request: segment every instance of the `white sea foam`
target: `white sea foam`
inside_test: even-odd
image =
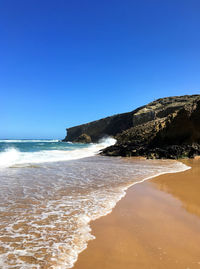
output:
[[[25,143],[40,142],[59,142],[59,140],[55,140],[54,138],[54,140],[50,139],[49,140],[47,139],[43,140],[37,139],[32,140],[30,139],[23,139],[19,140],[21,139],[16,140],[18,139],[13,140],[9,139],[3,139],[5,140],[0,140],[0,143]]]
[[[1,231],[0,235],[12,239],[2,243],[2,247],[8,250],[0,256],[0,267],[7,269],[15,268],[17,266],[24,269],[41,268],[43,264],[47,267],[55,269],[63,269],[72,268],[80,253],[87,247],[88,241],[96,238],[91,234],[90,221],[110,213],[120,199],[125,196],[126,190],[131,186],[142,182],[154,176],[166,173],[171,173],[183,171],[190,168],[185,165],[176,161],[162,160],[136,160],[105,157],[96,156],[94,157],[81,159],[65,162],[60,162],[44,163],[34,169],[24,168],[11,169],[9,168],[0,170],[0,204],[3,206],[2,211],[6,213],[0,220],[5,226]],[[41,254],[41,265],[29,264],[24,261],[20,260],[20,255],[36,257]],[[8,262],[13,262],[13,267],[7,263],[7,258],[9,254],[14,254],[16,258]],[[12,243],[16,241],[19,247],[15,248]],[[26,246],[25,250],[20,250],[20,246],[23,249],[24,244]],[[17,228],[13,225],[19,225],[23,224]],[[6,214],[10,214],[8,219]],[[51,258],[46,260],[46,256]]]
[[[115,144],[116,140],[112,138],[107,138],[99,141],[99,143],[93,144],[89,144],[91,145],[81,148],[77,148],[75,149],[69,148],[66,150],[42,150],[34,152],[22,152],[17,149],[13,147],[10,147],[5,150],[6,151],[0,152],[0,167],[7,167],[15,165],[32,164],[37,163],[54,162],[72,160],[79,159],[96,155],[100,150],[110,145],[111,145]],[[47,140],[45,141],[47,142],[52,142],[52,139],[51,141]],[[34,143],[34,140],[30,141]],[[17,140],[18,142],[21,140]],[[46,142],[44,141],[40,140],[43,142]]]

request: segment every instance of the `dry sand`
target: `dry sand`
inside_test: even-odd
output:
[[[127,191],[127,195],[121,200],[110,214],[91,223],[92,233],[96,236],[95,240],[89,242],[87,249],[81,253],[77,262],[74,267],[76,269],[142,269],[163,269],[184,269],[200,269],[200,159],[183,161],[193,169],[179,173],[163,175],[132,187]]]

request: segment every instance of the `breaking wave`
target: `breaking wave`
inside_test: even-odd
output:
[[[116,140],[112,138],[108,138],[98,141],[100,142],[95,144],[79,145],[75,145],[71,143],[64,143],[69,146],[61,149],[57,149],[56,143],[54,147],[50,150],[41,150],[33,152],[27,152],[21,151],[15,147],[7,147],[4,151],[0,153],[0,167],[9,167],[15,165],[19,165],[33,163],[39,163],[52,162],[65,161],[79,159],[96,155],[100,150],[108,146],[115,144]],[[59,140],[41,140],[37,140],[37,142],[57,142]],[[19,142],[24,143],[24,140],[12,140],[13,143]],[[28,142],[36,142],[35,140],[25,140]]]
[[[38,142],[25,143],[21,142],[0,143],[0,187],[0,240],[1,244],[0,251],[0,268],[9,269],[13,268],[34,269],[48,268],[57,269],[66,269],[72,268],[80,253],[87,247],[88,241],[95,238],[91,230],[90,221],[106,215],[112,211],[118,201],[123,197],[129,187],[142,182],[154,176],[166,173],[180,172],[189,169],[185,164],[170,160],[157,160],[129,159],[95,156],[104,147],[115,144],[115,140],[111,138],[100,140],[98,144],[78,144],[49,141],[49,143]]]
[[[3,139],[5,140],[0,140],[0,143],[25,143],[40,142],[47,142],[45,143],[50,142],[58,142],[59,140],[46,139],[42,140],[44,139],[35,139],[33,140],[29,139],[31,140],[27,139],[20,139],[22,140],[18,139],[19,140]]]

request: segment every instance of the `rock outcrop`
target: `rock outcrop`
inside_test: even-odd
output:
[[[117,135],[117,143],[113,146],[106,148],[101,154],[112,156],[144,156],[150,158],[166,158],[175,159],[185,157],[193,157],[196,155],[200,155],[200,102],[198,99],[192,102],[189,102],[177,110],[170,113],[166,116],[161,118],[157,117],[155,119],[131,128]]]
[[[88,135],[84,133],[82,134],[77,138],[74,140],[74,142],[79,143],[91,143],[92,141],[91,142],[91,137]]]
[[[116,115],[102,119],[85,124],[66,129],[67,133],[67,135],[63,141],[66,142],[68,141],[73,142],[78,142],[80,136],[84,134],[90,137],[91,138],[91,142],[98,142],[101,138],[110,136],[114,136],[123,131],[127,129],[132,127],[132,112],[129,113],[125,113]]]
[[[90,137],[92,142],[95,142],[99,139],[106,136],[114,136],[117,140],[116,144],[103,150],[101,154],[111,156],[145,156],[149,158],[169,158],[192,157],[196,155],[200,155],[200,95],[186,95],[188,96],[170,97],[159,99],[145,106],[139,108],[131,112],[117,115],[79,126],[67,129],[68,133],[64,141],[71,141],[75,142],[77,138],[84,134]]]

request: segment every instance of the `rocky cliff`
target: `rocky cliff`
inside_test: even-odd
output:
[[[128,113],[125,113],[116,115],[102,119],[85,124],[66,129],[67,133],[67,135],[63,141],[67,142],[68,141],[73,142],[88,143],[88,141],[93,142],[98,142],[101,138],[110,136],[114,136],[123,131],[128,129],[132,127],[132,112]],[[84,141],[83,137],[88,137]]]
[[[195,155],[200,155],[200,95],[185,96],[170,97],[159,99],[135,110],[131,112],[117,115],[86,124],[67,129],[67,135],[64,141],[84,142],[82,138],[86,136],[88,141],[96,142],[99,139],[105,136],[114,136],[117,140],[116,144],[103,150],[101,154],[112,156],[145,156],[149,158],[168,158],[191,157]]]

